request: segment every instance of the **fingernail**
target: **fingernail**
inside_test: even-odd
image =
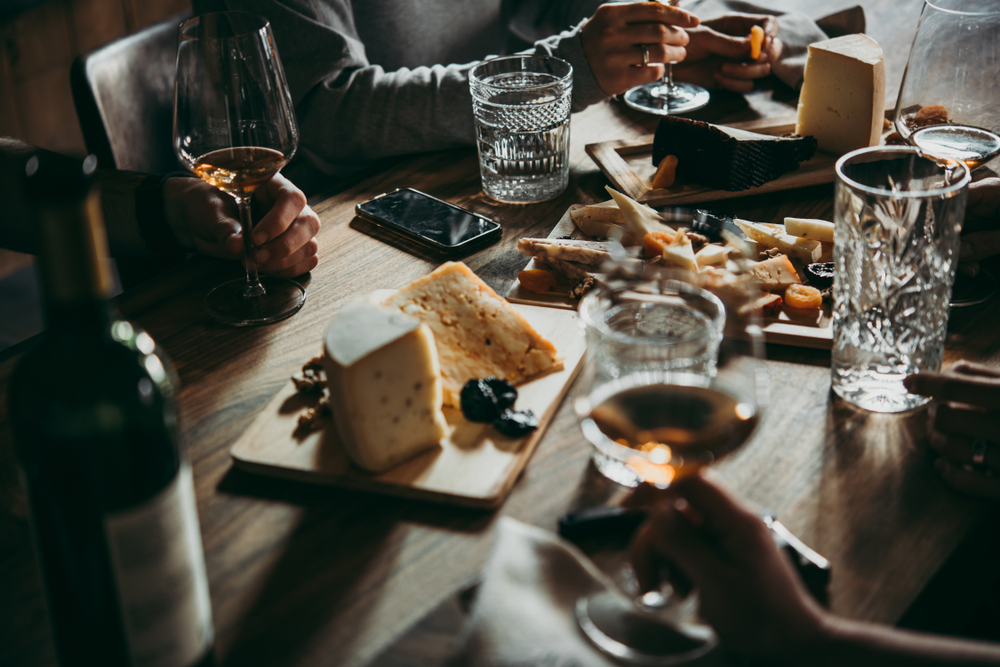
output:
[[[256,260],[258,264],[262,264],[268,261],[271,255],[270,251],[266,249],[259,249],[256,254]]]

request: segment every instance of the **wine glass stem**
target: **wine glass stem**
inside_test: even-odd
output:
[[[250,201],[249,197],[236,197],[241,219],[242,233],[244,241],[244,263],[246,268],[247,282],[243,297],[250,298],[263,296],[266,292],[259,279],[256,258],[256,249],[252,240],[252,232],[253,226]]]
[[[663,83],[667,86],[668,92],[672,91],[674,87],[672,68],[673,63],[671,62],[666,63],[665,72],[663,79]]]

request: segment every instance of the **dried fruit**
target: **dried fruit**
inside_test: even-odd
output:
[[[785,290],[784,300],[786,307],[793,308],[799,310],[812,310],[822,308],[822,297],[821,293],[817,288],[807,285],[791,285]]]
[[[666,248],[672,244],[673,237],[664,232],[650,232],[644,236],[642,244],[646,259],[649,260],[664,254]]]
[[[912,118],[912,123],[914,126],[921,127],[945,123],[949,122],[949,112],[947,108],[942,105],[936,104],[923,107],[914,114]]]
[[[537,418],[531,410],[515,410],[507,409],[497,418],[492,422],[497,431],[508,437],[517,438],[526,435],[537,428],[539,424]]]
[[[483,423],[490,422],[498,418],[502,412],[498,405],[496,396],[486,380],[471,379],[463,387],[460,394],[460,401],[463,414],[468,421]]]
[[[820,289],[828,288],[832,285],[834,277],[834,268],[832,262],[824,262],[810,264],[805,268],[805,272],[808,282],[812,285]]]
[[[521,286],[530,291],[543,293],[555,286],[557,281],[555,276],[552,272],[542,269],[532,269],[519,272],[518,277]]]
[[[675,180],[678,161],[678,157],[671,155],[666,155],[660,162],[650,185],[654,189],[668,188],[672,186]]]
[[[492,376],[485,379],[484,381],[494,393],[498,408],[501,412],[506,409],[512,407],[516,401],[518,395],[517,391],[511,383],[505,380]]]
[[[760,57],[765,34],[763,29],[759,26],[755,25],[751,27],[751,31],[749,36],[751,49],[751,60],[755,61]]]

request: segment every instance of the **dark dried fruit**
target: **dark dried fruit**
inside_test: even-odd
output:
[[[496,399],[498,408],[500,412],[512,407],[516,401],[518,395],[517,391],[511,383],[505,380],[492,376],[484,380],[493,392]]]
[[[486,380],[471,379],[463,387],[460,394],[461,407],[463,414],[469,421],[482,423],[491,422],[500,417],[502,410],[499,406],[496,395]]]
[[[807,281],[813,286],[821,290],[832,286],[834,278],[834,269],[832,261],[831,262],[817,263],[809,264],[805,270]]]
[[[523,437],[537,428],[539,424],[537,418],[531,410],[515,410],[507,409],[497,418],[492,422],[497,431],[508,437],[515,438]]]

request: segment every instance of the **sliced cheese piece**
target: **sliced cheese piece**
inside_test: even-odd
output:
[[[589,205],[571,211],[570,216],[577,228],[589,237],[598,238],[607,238],[620,237],[624,232],[624,216],[613,199],[599,204]]]
[[[637,243],[641,243],[646,234],[653,232],[661,232],[667,234],[671,239],[676,234],[675,230],[664,223],[658,213],[649,207],[641,204],[606,185],[606,190],[611,194],[624,216],[626,232]]]
[[[750,272],[754,277],[760,289],[771,292],[784,292],[789,286],[803,283],[788,257],[784,255],[779,255],[773,258],[757,263],[750,268]]]
[[[554,259],[573,262],[594,269],[599,268],[604,261],[610,258],[609,243],[602,241],[591,241],[571,239],[535,238],[521,238],[517,244],[518,250],[528,256],[537,258]]]
[[[662,255],[662,261],[669,266],[676,266],[680,268],[694,272],[699,270],[698,264],[695,258],[691,241],[683,231],[678,231],[670,245],[665,248]]]
[[[882,49],[873,39],[863,34],[852,34],[811,44],[808,48],[808,56],[798,105],[796,133],[803,136],[811,135],[816,138],[819,150],[838,155],[860,148],[877,145],[880,141],[883,126],[885,103],[885,65]]]
[[[711,266],[725,266],[727,262],[729,254],[729,247],[715,244],[707,244],[695,254],[695,259],[699,267],[703,268]]]
[[[785,217],[785,230],[787,234],[802,238],[811,239],[823,242],[833,243],[834,239],[834,222],[817,219],[807,219],[801,218]]]
[[[427,325],[398,311],[391,311],[364,300],[348,303],[333,319],[326,332],[323,361],[327,376],[333,420],[346,453],[357,466],[375,473],[382,472],[424,451],[436,447],[449,431],[441,410],[442,392],[438,356],[431,331]]]
[[[733,220],[745,234],[752,240],[769,248],[776,248],[783,253],[806,264],[819,261],[822,251],[821,245],[819,241],[798,238],[785,233],[777,232],[760,223],[755,223],[738,219]]]
[[[384,306],[401,310],[427,324],[433,333],[441,368],[443,397],[445,405],[458,406],[461,388],[468,380],[496,376],[518,384],[542,373],[561,368],[562,362],[552,344],[540,336],[512,305],[502,299],[462,262],[446,262],[430,274],[399,290],[384,302]]]

